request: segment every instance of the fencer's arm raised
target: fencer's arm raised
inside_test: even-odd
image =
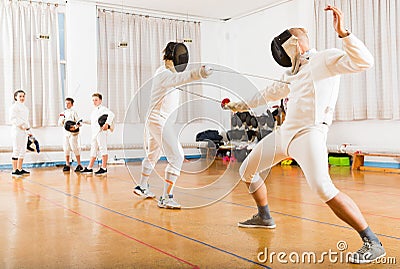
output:
[[[213,71],[205,66],[201,66],[200,68],[196,68],[179,73],[174,73],[170,71],[165,71],[161,73],[158,75],[160,80],[161,85],[165,88],[169,88],[179,86],[193,81],[203,79],[201,78],[206,78],[211,75],[212,72]]]
[[[334,74],[340,74],[360,72],[372,67],[374,63],[374,59],[372,55],[363,42],[358,39],[354,34],[350,34],[344,27],[344,23],[343,14],[338,8],[331,6],[327,6],[324,11],[332,11],[333,15],[333,24],[334,28],[338,35],[343,41],[343,47],[344,51],[338,50],[336,49],[328,50],[325,62],[329,70]]]
[[[373,66],[374,62],[373,56],[366,47],[354,34],[350,34],[349,36],[342,38],[344,51],[333,49],[328,51],[327,54],[325,63],[332,74],[337,74],[354,73],[363,71]]]

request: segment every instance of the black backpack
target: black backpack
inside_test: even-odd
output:
[[[219,133],[217,130],[207,130],[202,132],[201,132],[196,135],[196,141],[209,141],[209,146],[212,141],[217,147],[218,149],[219,145],[223,144],[222,140],[223,138]]]

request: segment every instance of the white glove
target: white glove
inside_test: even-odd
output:
[[[226,108],[231,110],[231,111],[236,113],[237,112],[249,111],[250,109],[247,104],[246,104],[243,102],[230,102],[225,105]]]
[[[202,65],[199,71],[200,76],[203,78],[207,78],[213,73],[213,69],[212,71],[211,67],[203,65],[203,67]]]

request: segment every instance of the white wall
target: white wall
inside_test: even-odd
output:
[[[272,39],[286,29],[298,26],[304,27],[309,30],[310,40],[313,40],[314,23],[313,22],[313,1],[306,1],[294,0],[265,10],[247,17],[230,21],[227,24],[227,42],[230,44],[226,53],[231,56],[228,65],[234,69],[240,72],[264,76],[279,79],[285,69],[276,64],[272,56],[270,47]],[[248,78],[255,84],[258,89],[262,89],[273,82],[263,79],[249,77]],[[249,95],[248,89],[243,89],[240,95],[247,98]],[[261,114],[266,108],[260,108],[255,111]]]
[[[228,33],[230,49],[227,53],[231,55],[229,65],[235,69],[242,72],[262,75],[279,78],[280,75],[285,69],[276,64],[272,57],[270,47],[272,39],[284,30],[293,27],[300,26],[308,28],[311,42],[313,40],[314,30],[312,17],[313,15],[313,1],[305,1],[295,0],[271,8],[244,18],[233,20],[228,22]],[[264,86],[271,82],[255,78],[254,82],[258,85]]]
[[[334,122],[330,130],[328,140],[328,144],[339,145],[344,143],[356,146],[360,146],[361,149],[365,147],[365,150],[376,151],[400,153],[400,144],[398,140],[400,132],[400,121],[376,120],[371,120],[369,121],[336,122]]]

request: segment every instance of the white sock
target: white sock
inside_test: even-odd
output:
[[[170,173],[166,173],[166,177],[164,183],[163,197],[168,197],[168,196],[173,194],[173,189],[177,180],[178,176]]]
[[[139,184],[142,188],[146,188],[148,187],[148,183],[150,175],[152,171],[152,169],[147,168],[143,167],[142,170],[141,176]]]

